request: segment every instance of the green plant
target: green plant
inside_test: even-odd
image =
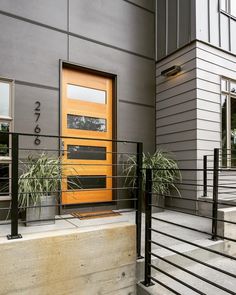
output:
[[[180,197],[180,193],[175,183],[181,181],[182,177],[176,161],[171,158],[170,154],[164,152],[160,150],[156,150],[154,154],[147,153],[147,154],[143,153],[143,167],[142,171],[143,179],[143,192],[145,189],[146,169],[144,168],[149,168],[153,169],[153,191],[161,196],[169,195],[172,190],[176,191]],[[125,182],[130,186],[135,187],[136,177],[136,173],[137,161],[136,156],[129,156],[124,166],[123,173],[127,175]]]
[[[21,174],[18,181],[18,189],[19,207],[23,208],[29,205],[29,201],[31,201],[31,204],[36,205],[40,197],[44,195],[55,194],[58,190],[61,184],[61,171],[60,160],[57,156],[56,158],[49,157],[43,152],[39,157],[35,158],[29,155],[26,161],[20,161],[21,170]]]

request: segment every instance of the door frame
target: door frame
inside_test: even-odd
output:
[[[63,68],[73,69],[76,70],[87,73],[98,75],[112,79],[112,135],[112,139],[116,141],[117,139],[117,78],[118,78],[117,74],[106,72],[102,70],[96,68],[92,68],[76,63],[60,59],[59,62],[59,121],[59,136],[62,136],[62,128],[61,124],[62,120],[62,84]],[[95,207],[104,206],[108,205],[111,206],[116,204],[115,200],[117,199],[117,191],[113,189],[112,194],[112,201],[106,202],[91,203],[75,204],[67,205],[62,203],[60,197],[59,203],[60,201],[59,211],[59,215],[63,207],[68,209],[73,208],[78,208]],[[113,163],[117,164],[117,142],[113,141],[112,148],[114,152]],[[59,150],[57,155],[61,156],[62,141],[59,137],[58,144]],[[112,172],[113,176],[117,176],[117,166],[113,164]],[[116,178],[113,178],[112,182],[112,186],[115,187],[117,182]]]

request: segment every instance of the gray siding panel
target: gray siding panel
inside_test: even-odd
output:
[[[151,14],[147,11],[143,10],[124,1],[117,0],[113,1],[107,0],[91,1],[79,0],[70,0],[69,10],[70,9],[69,26],[70,32],[80,35],[121,48],[140,54],[150,57],[154,57],[154,20],[155,22],[154,14]]]
[[[133,102],[145,104],[152,106],[155,106],[155,77],[154,79],[155,71],[155,65],[154,61],[151,61],[135,56],[117,50],[76,38],[70,36],[70,61],[75,62],[94,68],[98,68],[107,72],[110,72],[118,75],[118,95],[119,99],[126,100]]]
[[[15,98],[14,121],[14,131],[17,132],[28,133],[32,134],[36,125],[35,120],[34,110],[36,101],[41,101],[41,115],[39,119],[38,123],[41,129],[41,134],[52,135],[59,135],[59,91],[45,89],[15,84]],[[58,140],[50,138],[40,138],[41,142],[40,146],[36,146],[34,143],[34,137],[24,136],[20,136],[20,144],[21,148],[30,149],[40,148],[53,149],[58,149]],[[20,154],[21,157],[32,152],[28,151],[21,151]]]
[[[58,71],[59,63],[59,59],[66,59],[67,51],[67,38],[64,34],[37,26],[2,15],[0,15],[0,27],[4,29],[4,34],[0,34],[0,65],[1,63],[0,72],[0,76],[6,76],[18,80],[50,86],[57,87],[59,86],[59,76]]]
[[[32,20],[48,25],[58,28],[66,30],[67,28],[67,1],[63,0],[29,0],[31,1],[25,0],[0,0],[0,11],[3,11]]]
[[[137,5],[141,6],[154,12],[155,10],[155,0],[129,0],[129,2],[131,2]]]
[[[219,14],[218,1],[213,0],[209,0],[210,8],[209,13],[209,17],[210,29],[209,27],[210,32],[209,36],[210,38],[209,42],[214,45],[217,46],[221,45],[220,44],[220,39],[219,26],[220,28],[219,21]]]
[[[158,1],[157,2],[157,10],[156,14],[157,22],[157,27],[156,32],[157,36],[156,38],[157,42],[156,47],[157,45],[157,60],[163,57],[167,54],[166,45],[166,0],[160,0]]]
[[[179,47],[181,47],[186,44],[190,42],[191,30],[191,20],[190,15],[191,9],[191,1],[187,0],[179,0]]]
[[[155,142],[155,136],[153,136],[155,133],[155,109],[142,107],[141,106],[119,102],[118,109],[118,119],[117,123],[118,131],[118,138],[123,139],[138,141],[142,141],[144,144],[144,151],[154,152]]]
[[[169,13],[168,22],[168,34],[167,32],[168,39],[167,43],[168,45],[167,52],[168,54],[174,51],[177,47],[177,35],[178,25],[177,6],[177,0],[169,0],[168,3],[168,9]]]

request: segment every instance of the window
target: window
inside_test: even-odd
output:
[[[231,80],[226,78],[221,78],[221,92],[222,90],[221,99],[221,110],[222,122],[221,128],[222,156],[222,164],[227,167],[236,167],[236,81]]]
[[[0,188],[1,186],[0,193],[0,198],[9,197],[10,191],[9,178],[11,177],[10,173],[11,169],[10,170],[11,162],[11,142],[10,137],[8,133],[12,131],[13,112],[12,107],[12,89],[13,81],[6,79],[0,79],[0,132],[5,132],[0,135]]]
[[[72,115],[68,114],[67,117],[67,128],[72,129],[76,129],[92,131],[105,132],[107,131],[106,123],[106,119],[100,118],[91,117],[79,115]]]
[[[220,9],[221,11],[226,13],[234,17],[236,17],[236,1],[234,0],[221,0],[220,5]]]
[[[106,103],[106,93],[104,90],[100,90],[76,85],[68,84],[67,87],[67,97],[70,99],[82,100],[83,101],[95,103],[104,104]]]

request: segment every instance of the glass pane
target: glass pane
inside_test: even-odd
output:
[[[68,84],[67,87],[67,97],[71,99],[77,99],[89,102],[104,104],[106,103],[106,92],[101,90],[90,88],[74,85]]]
[[[222,164],[223,166],[227,166],[227,97],[226,95],[222,95],[221,99],[221,103],[222,121]]]
[[[231,166],[235,167],[236,165],[236,99],[232,98],[231,99],[231,150],[232,148],[231,155]]]
[[[9,134],[1,134],[0,137],[0,156],[9,156]],[[9,123],[5,122],[0,122],[0,131],[9,132]]]
[[[9,83],[0,82],[0,116],[10,116],[9,104],[10,100],[10,87]]]
[[[69,115],[68,113],[67,118],[67,126],[69,129],[73,129],[88,130],[93,131],[106,132],[106,119],[100,118],[89,117],[85,116],[75,115]]]
[[[7,164],[0,164],[0,196],[1,196],[5,195],[3,196],[9,195],[9,165]]]
[[[67,188],[70,189],[93,189],[106,188],[106,176],[104,175],[95,175],[93,176],[89,175],[86,175],[82,176],[69,176],[67,179]]]
[[[68,159],[79,159],[98,160],[106,160],[106,148],[104,147],[87,146],[69,145],[68,146]]]
[[[223,78],[221,80],[221,87],[222,91],[224,91],[228,92],[228,80],[227,80]]]
[[[236,17],[236,1],[235,0],[231,0],[230,6],[231,5],[230,7],[231,11],[230,13],[231,15]]]
[[[231,81],[230,86],[230,92],[236,95],[236,82]]]

